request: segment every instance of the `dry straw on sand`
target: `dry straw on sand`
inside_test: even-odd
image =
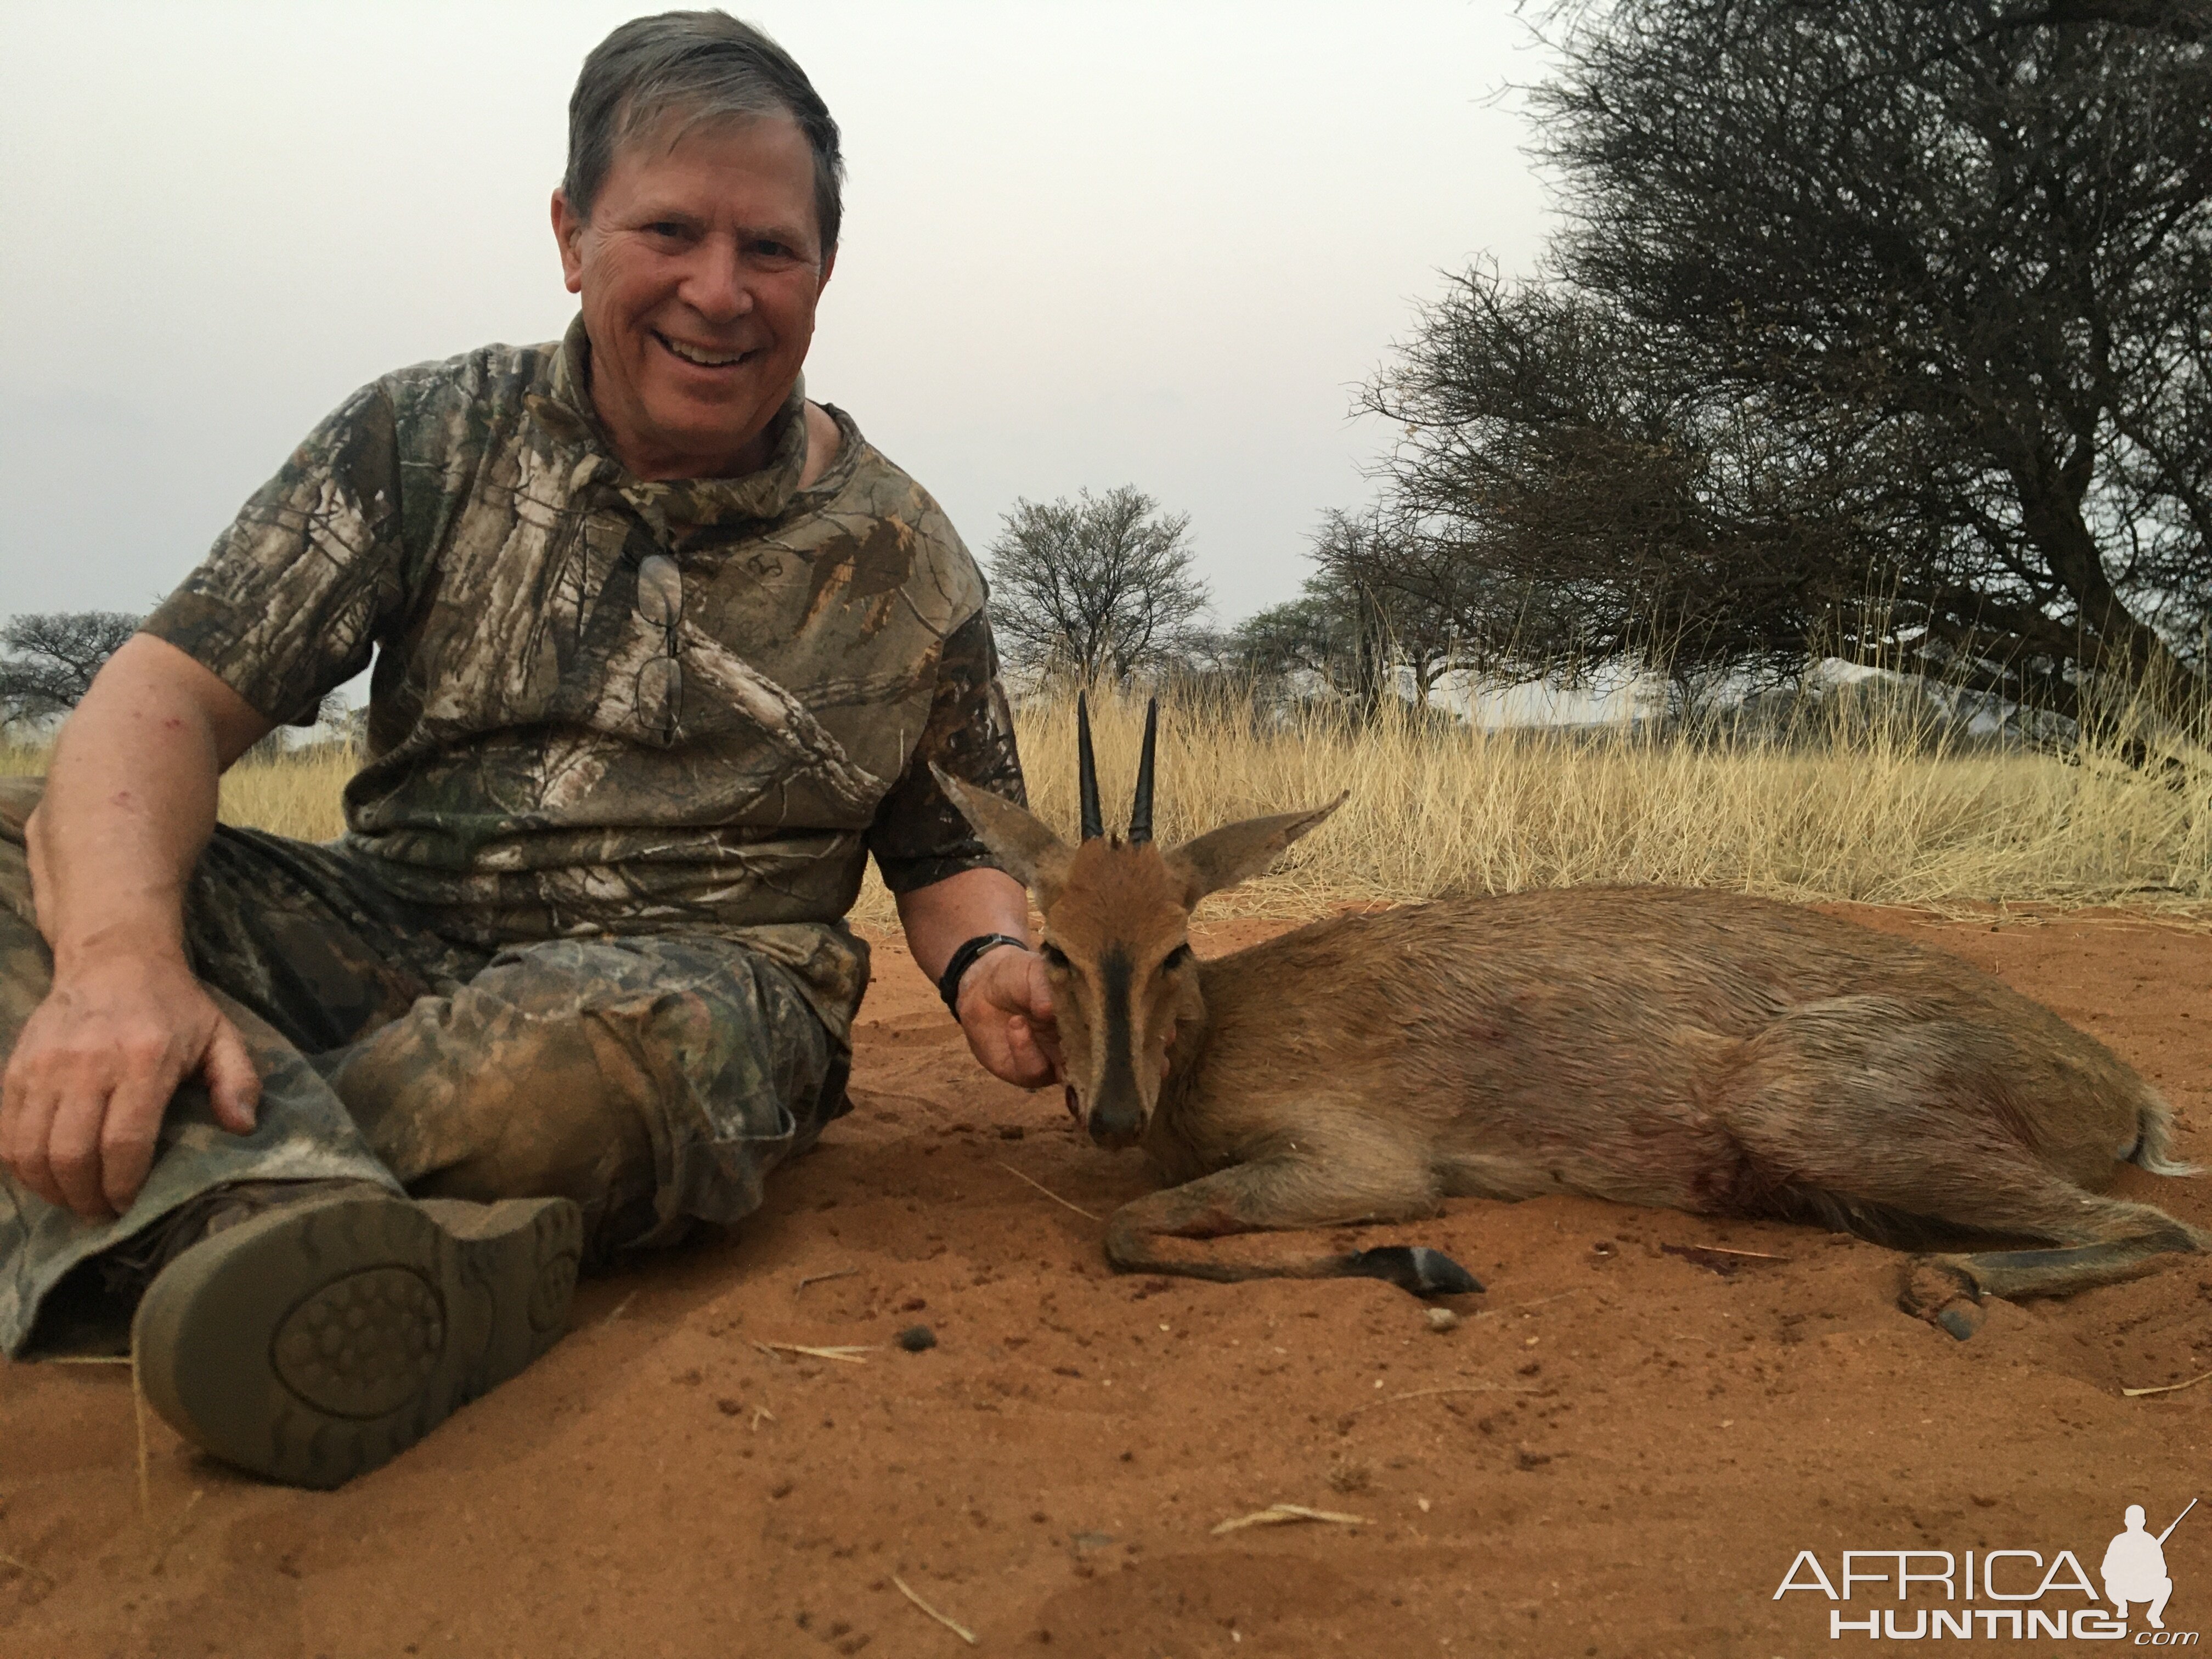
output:
[[[1165,843],[1232,818],[1351,798],[1328,823],[1292,850],[1279,872],[1210,902],[1212,912],[1304,917],[1348,902],[1400,902],[1455,890],[1492,891],[1588,883],[1657,883],[1723,888],[1788,898],[1929,905],[1981,902],[2193,908],[2212,902],[2212,755],[2185,744],[2166,744],[2147,767],[2121,737],[2063,754],[1972,744],[1932,724],[1925,699],[1905,689],[1838,701],[1792,732],[1753,731],[1720,720],[1665,737],[1644,730],[1484,732],[1388,706],[1373,723],[1314,706],[1272,714],[1237,696],[1170,695],[1163,707],[1158,820]],[[237,768],[222,783],[223,819],[316,840],[339,833],[339,793],[355,760],[350,751],[325,748]],[[1073,697],[1048,695],[1026,700],[1016,720],[1035,809],[1072,836],[1076,819]],[[1091,700],[1110,826],[1122,817],[1143,716],[1140,697],[1105,693]],[[889,896],[871,874],[854,919],[878,925],[894,920]],[[38,769],[39,755],[0,750],[0,771]]]

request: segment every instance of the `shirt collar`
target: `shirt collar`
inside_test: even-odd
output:
[[[553,355],[548,394],[528,400],[539,422],[563,442],[593,452],[591,477],[617,493],[653,526],[659,539],[672,544],[684,531],[738,521],[775,520],[788,507],[797,490],[808,454],[804,378],[799,379],[769,423],[774,442],[769,459],[761,470],[741,477],[648,481],[637,478],[617,459],[589,396],[590,343],[580,313]]]

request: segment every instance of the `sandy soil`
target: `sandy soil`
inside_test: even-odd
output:
[[[119,1367],[0,1367],[0,1653],[80,1656],[954,1655],[964,1646],[902,1596],[895,1577],[998,1651],[1085,1656],[1312,1655],[1752,1656],[1889,1650],[1854,1632],[1834,1649],[1819,1593],[1772,1595],[1801,1548],[1835,1577],[1842,1549],[2073,1550],[2093,1572],[2127,1502],[2144,1503],[2155,1531],[2203,1487],[2212,1387],[2124,1397],[2212,1370],[2212,1268],[2190,1265],[2065,1302],[2000,1307],[1964,1345],[1897,1312],[1898,1257],[1851,1239],[1570,1200],[1455,1205],[1441,1222],[1365,1234],[1441,1245],[1487,1281],[1442,1335],[1401,1292],[1358,1281],[1224,1286],[1115,1277],[1102,1263],[1095,1216],[1146,1188],[1142,1167],[1075,1141],[1054,1094],[1024,1096],[976,1073],[911,961],[887,945],[860,1035],[854,1114],[777,1182],[768,1210],[737,1234],[586,1285],[571,1335],[545,1360],[384,1469],[331,1496],[280,1491],[225,1472],[151,1425],[143,1495],[130,1379]],[[2212,1158],[2212,934],[2109,918],[1997,925],[1861,911],[1862,919],[1972,958],[2102,1036],[2165,1087],[2184,1116],[2183,1152]],[[2212,1511],[2200,1508],[2167,1542],[2172,1630],[2212,1629]],[[851,1364],[764,1352],[761,1343],[885,1345],[915,1323],[939,1338],[922,1353],[878,1345]],[[2127,1188],[2212,1224],[2212,1182],[2130,1177]],[[1364,1517],[1212,1533],[1216,1522],[1281,1501]],[[1218,923],[1200,939],[1207,954],[1253,940],[1273,924]],[[1673,1246],[1764,1252],[1722,1273]],[[2051,1651],[1978,1631],[1975,1650]]]

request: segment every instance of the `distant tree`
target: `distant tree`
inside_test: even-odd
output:
[[[1155,499],[1131,485],[1094,496],[1088,490],[1045,504],[1018,499],[990,550],[994,626],[1002,649],[1018,667],[1084,678],[1125,678],[1139,668],[1171,662],[1188,651],[1210,600],[1206,584],[1195,574],[1187,515],[1163,513]]]
[[[1263,609],[1236,625],[1229,633],[1225,654],[1238,672],[1255,679],[1272,680],[1303,676],[1334,692],[1348,695],[1356,686],[1358,653],[1357,617],[1342,592],[1317,576],[1307,578],[1300,598]]]
[[[239,758],[241,763],[264,763],[287,758],[297,746],[291,734],[294,730],[323,728],[329,735],[324,738],[308,740],[312,748],[332,742],[360,747],[365,740],[368,706],[349,709],[341,694],[335,690],[325,694],[319,700],[311,720],[274,726],[250,745]]]
[[[1301,677],[1341,696],[1368,703],[1401,687],[1398,673],[1410,674],[1414,698],[1424,702],[1449,668],[1486,670],[1504,665],[1504,653],[1490,643],[1512,607],[1484,564],[1462,544],[1428,533],[1412,516],[1372,506],[1360,512],[1328,511],[1313,537],[1310,555],[1316,567],[1298,599],[1267,608],[1239,623],[1227,638],[1225,656],[1239,673],[1259,679]]]
[[[1498,665],[1501,655],[1491,641],[1503,635],[1516,600],[1485,560],[1476,556],[1449,523],[1410,511],[1400,501],[1357,513],[1328,512],[1315,538],[1312,556],[1318,568],[1314,586],[1332,594],[1357,643],[1359,683],[1372,692],[1385,672],[1401,667],[1412,675],[1416,701],[1425,702],[1443,672],[1453,666],[1486,670]]]
[[[0,625],[0,726],[66,714],[81,701],[101,666],[138,628],[141,618],[126,613],[95,611],[21,614]]]

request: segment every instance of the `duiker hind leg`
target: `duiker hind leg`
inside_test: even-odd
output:
[[[1436,1214],[1439,1204],[1433,1179],[1416,1164],[1397,1172],[1401,1179],[1355,1185],[1321,1158],[1285,1155],[1232,1167],[1133,1200],[1110,1217],[1105,1243],[1109,1260],[1117,1270],[1175,1274],[1230,1283],[1268,1277],[1382,1279],[1419,1297],[1480,1291],[1481,1285],[1449,1256],[1424,1247],[1393,1246],[1347,1253],[1290,1247],[1252,1260],[1249,1253],[1224,1251],[1214,1242],[1228,1235],[1413,1218]]]
[[[2091,1194],[2054,1182],[2049,1211],[2037,1225],[2021,1225],[2017,1231],[2060,1240],[2056,1247],[1926,1255],[1913,1262],[1901,1305],[1950,1328],[1958,1322],[1942,1319],[1944,1308],[1962,1296],[2007,1297],[2061,1295],[2137,1276],[2158,1266],[2157,1258],[2171,1254],[2203,1252],[2212,1243],[2204,1234],[2151,1206]]]
[[[1979,1322],[1972,1302],[1984,1295],[2058,1294],[2134,1275],[2163,1254],[2205,1249],[2205,1237],[2154,1207],[2097,1195],[2080,1183],[2109,1180],[2147,1122],[2163,1123],[2162,1109],[2118,1062],[2092,1067],[2053,1049],[2047,1033],[1914,1017],[1919,1011],[1895,999],[1854,996],[1796,1009],[1745,1046],[1718,1112],[1746,1152],[1742,1207],[1843,1226],[1882,1243],[1912,1246],[1997,1236],[2046,1239],[2056,1248],[1924,1257],[1912,1273],[1904,1305],[1962,1338]]]
[[[2139,1082],[2113,1062],[2109,1078],[2054,1049],[2044,1033],[1934,1018],[1908,998],[1858,995],[1803,1005],[1784,1014],[1741,1046],[1714,1089],[1713,1112],[1753,1164],[1753,1181],[1832,1197],[1870,1218],[1889,1212],[1893,1224],[1867,1234],[1888,1243],[1911,1243],[1909,1220],[1960,1233],[2039,1234],[2063,1243],[2094,1242],[2045,1231],[2048,1219],[2067,1213],[2064,1200],[2108,1186],[2156,1104]]]

